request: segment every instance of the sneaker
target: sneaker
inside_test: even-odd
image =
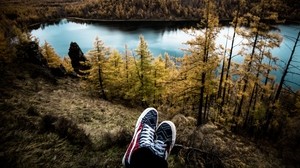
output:
[[[154,150],[156,155],[161,157],[167,160],[168,157],[175,143],[176,137],[176,128],[173,122],[169,121],[163,121],[158,127],[156,131],[156,137],[154,141]]]
[[[122,160],[122,164],[126,167],[130,167],[130,162],[132,153],[136,150],[142,147],[147,147],[151,148],[152,145],[153,147],[154,142],[154,138],[155,130],[157,126],[158,118],[158,113],[156,109],[152,108],[146,108],[142,113],[138,119],[135,128],[134,134],[132,139],[126,151]]]

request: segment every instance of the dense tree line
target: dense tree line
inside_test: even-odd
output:
[[[10,0],[0,2],[1,15],[8,19],[16,21],[18,25],[27,26],[31,24],[47,22],[67,17],[78,17],[86,19],[120,20],[150,20],[148,19],[157,20],[199,20],[204,18],[205,2],[204,0],[159,0],[155,1],[147,0],[113,0],[109,1],[105,0],[90,0],[86,1],[72,0],[65,1],[61,0],[37,1],[32,0],[26,1],[14,1]],[[273,10],[277,11],[281,19],[286,19],[299,20],[299,1],[295,0],[291,0],[287,1],[283,0],[279,0],[273,3]],[[239,2],[238,0],[215,0],[211,2],[216,4],[217,8],[216,12],[221,20],[230,20],[234,17],[233,12],[237,9]],[[258,1],[244,0],[247,7],[255,5]]]

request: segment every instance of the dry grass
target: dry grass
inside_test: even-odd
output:
[[[143,109],[131,108],[105,101],[91,96],[81,88],[79,79],[66,78],[53,80],[50,76],[44,78],[44,73],[36,73],[38,69],[34,69],[30,72],[10,70],[6,72],[0,82],[1,89],[0,116],[0,159],[1,167],[115,167],[122,167],[121,162],[122,157],[131,138],[136,120]],[[191,167],[209,167],[220,165],[227,167],[280,167],[282,163],[273,155],[268,156],[259,150],[255,144],[244,138],[235,136],[224,128],[220,128],[211,123],[205,125],[201,128],[195,128],[195,118],[176,115],[172,120],[177,127],[177,143],[192,148],[179,149],[174,148],[173,153],[168,160],[170,168]],[[160,113],[160,121],[171,115]]]
[[[216,125],[210,122],[198,128],[194,127],[193,123],[197,122],[193,118],[184,116],[179,114],[172,119],[177,127],[177,143],[184,145],[185,148],[179,148],[179,150],[175,148],[176,157],[173,158],[174,167],[179,167],[176,165],[182,165],[182,167],[250,167],[268,167],[277,168],[283,167],[282,160],[277,158],[279,156],[276,156],[278,152],[267,144],[266,145],[267,150],[262,151],[257,144],[253,143],[251,140],[241,136],[237,136],[225,128]]]
[[[77,79],[59,79],[54,83],[38,75],[32,78],[32,72],[18,72],[13,71],[5,72],[5,78],[1,80],[0,127],[0,157],[1,167],[104,167],[121,167],[121,160],[127,145],[129,143],[133,129],[134,123],[139,114],[138,110],[128,108],[90,97],[80,87],[80,81]]]

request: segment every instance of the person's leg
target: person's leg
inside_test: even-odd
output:
[[[129,145],[126,151],[122,160],[122,164],[126,167],[131,167],[131,162],[132,154],[137,150],[141,148],[149,148],[149,150],[152,150],[151,146],[153,146],[154,136],[157,125],[158,119],[158,114],[156,109],[152,108],[148,108],[143,111],[143,112],[138,119],[136,123],[134,134],[130,144]]]
[[[160,123],[156,130],[155,137],[153,144],[149,147],[145,148],[140,148],[133,153],[132,155],[131,162],[131,166],[134,168],[167,168],[168,166],[167,159],[175,143],[176,137],[176,128],[174,124],[170,121],[162,121],[164,122]]]
[[[154,153],[151,149],[147,148],[143,147],[145,148],[140,148],[133,153],[131,158],[131,162],[130,166],[133,168],[168,168],[168,164],[166,160],[163,158],[155,154]]]
[[[130,144],[129,145],[122,160],[122,164],[127,168],[145,168],[150,167],[167,168],[168,166],[167,159],[175,143],[176,135],[176,128],[174,124],[170,121],[163,121],[157,128],[158,114],[155,108],[147,108],[140,116],[137,121],[134,134]]]

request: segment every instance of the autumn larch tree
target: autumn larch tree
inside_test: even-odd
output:
[[[107,99],[104,83],[105,78],[105,74],[107,58],[109,53],[109,50],[105,47],[103,42],[97,37],[96,38],[94,44],[94,49],[91,50],[88,54],[89,58],[90,56],[92,66],[90,70],[89,71],[88,81],[90,82],[91,86],[98,90],[99,90],[101,98]]]
[[[286,79],[286,77],[289,72],[289,70],[292,64],[291,64],[294,57],[294,54],[296,50],[297,45],[299,41],[300,36],[300,32],[299,30],[297,37],[295,38],[295,42],[291,52],[291,54],[285,67],[284,66],[284,70],[278,86],[274,97],[272,101],[272,105],[268,109],[266,113],[266,121],[264,127],[264,131],[267,132],[269,128],[271,121],[273,118],[274,112],[277,107],[276,108],[276,104],[278,107],[278,101],[284,84]],[[289,73],[293,73],[297,75],[300,75],[300,73],[291,72]]]
[[[222,70],[221,75],[219,87],[219,95],[217,96],[222,97],[222,98],[220,106],[221,113],[223,110],[223,106],[225,105],[226,91],[228,90],[229,80],[229,76],[232,63],[232,60],[235,42],[236,35],[237,29],[240,25],[241,15],[243,9],[245,5],[245,4],[244,0],[240,0],[236,3],[238,3],[237,9],[238,10],[234,11],[234,16],[232,24],[233,24],[233,31],[229,53],[227,62],[225,61],[226,59],[223,60]],[[223,81],[223,73],[225,73],[225,78]],[[227,63],[227,67],[225,69],[225,63]],[[225,46],[225,50],[226,52],[226,48]],[[226,54],[223,55],[226,56]],[[224,81],[224,85],[223,83]]]
[[[218,65],[219,60],[216,53],[215,43],[215,39],[219,30],[219,22],[218,17],[216,12],[216,8],[214,3],[208,0],[205,0],[205,7],[203,12],[204,16],[203,19],[199,25],[199,28],[202,29],[200,34],[193,29],[191,33],[195,38],[186,43],[191,47],[187,50],[191,55],[189,59],[195,59],[192,61],[188,61],[191,63],[189,68],[188,73],[193,71],[197,76],[191,78],[197,79],[198,83],[194,86],[200,86],[199,91],[198,110],[197,125],[199,126],[203,124],[204,117],[207,116],[207,110],[209,105],[208,101],[210,96],[214,91],[214,82],[212,82],[214,78],[213,72],[215,71]]]
[[[49,66],[50,67],[54,68],[58,68],[58,67],[62,66],[62,60],[60,58],[56,53],[53,47],[46,41],[45,41],[44,45],[41,47],[43,56],[45,57]]]
[[[123,98],[124,96],[125,88],[122,88],[125,86],[126,82],[124,70],[124,65],[122,58],[120,54],[117,50],[113,50],[110,54],[107,61],[106,65],[105,76],[106,77],[104,82],[106,87],[107,92],[108,94],[107,95],[110,99],[119,98]]]
[[[153,70],[152,63],[152,55],[145,40],[142,34],[139,38],[140,40],[139,44],[136,50],[136,58],[135,63],[136,69],[135,69],[137,77],[137,82],[134,87],[130,89],[132,94],[138,94],[136,95],[136,99],[140,99],[143,105],[147,106],[148,105],[152,103],[151,101],[154,93],[153,92],[154,82],[152,73],[151,71]]]
[[[234,111],[234,121],[235,128],[243,122],[241,116],[243,111],[243,107],[247,107],[245,105],[251,106],[254,97],[250,92],[255,93],[258,81],[259,74],[258,74],[257,70],[262,71],[262,61],[266,55],[265,53],[270,53],[264,51],[264,48],[270,48],[278,47],[281,41],[279,40],[277,35],[273,36],[270,31],[270,25],[263,20],[269,20],[276,22],[278,21],[278,16],[273,6],[276,0],[262,0],[255,3],[251,3],[249,10],[250,11],[243,16],[243,22],[248,28],[240,28],[244,30],[238,32],[244,39],[244,43],[246,46],[243,52],[241,53],[244,57],[244,64],[241,65],[240,78],[242,79],[238,82],[240,85],[240,90],[237,97],[238,99],[237,104]],[[248,115],[248,111],[244,120],[247,122],[249,114]],[[245,103],[248,99],[250,103]],[[271,46],[271,41],[273,43]]]

